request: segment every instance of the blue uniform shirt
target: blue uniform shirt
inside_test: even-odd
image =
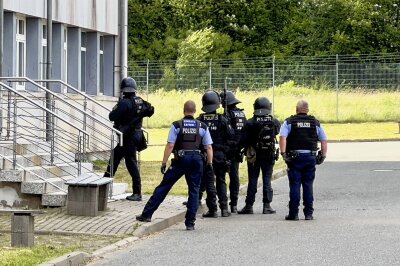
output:
[[[279,132],[280,136],[285,137],[287,137],[291,131],[291,125],[288,125],[286,120],[284,122],[281,127]],[[327,137],[323,128],[321,124],[320,126],[316,126],[317,134],[319,142],[320,141],[326,141],[327,139]],[[310,151],[297,150],[300,152],[308,152]]]
[[[213,144],[210,133],[207,127],[205,130],[204,128],[200,127],[199,132],[199,133],[202,138],[202,145],[209,145]],[[176,142],[177,137],[180,131],[180,128],[175,128],[175,126],[173,124],[170,129],[167,142],[170,143],[175,144]]]

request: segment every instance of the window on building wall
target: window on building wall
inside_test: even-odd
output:
[[[67,37],[68,39],[67,31],[67,27],[65,27],[63,32],[64,36],[63,53],[63,63],[62,68],[63,66],[62,75],[62,80],[65,82],[67,82],[67,72],[68,68],[67,59]]]
[[[87,37],[86,32],[82,32],[81,35],[81,85],[80,83],[82,92],[86,92],[86,53],[87,41]]]
[[[47,77],[47,37],[47,26],[48,25],[44,24],[42,26],[42,40],[41,45],[42,49],[41,58],[41,79],[46,79]]]
[[[16,23],[17,27],[16,38],[17,46],[16,71],[17,71],[16,75],[20,77],[24,77],[26,72],[26,19],[23,17],[17,17]],[[23,82],[17,84],[17,89],[24,89],[24,86],[25,87]]]
[[[99,90],[100,94],[104,94],[104,36],[100,36],[100,41],[99,58]]]

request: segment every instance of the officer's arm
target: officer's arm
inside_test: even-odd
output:
[[[281,153],[281,154],[286,152],[286,141],[287,137],[283,136],[280,136],[279,141],[279,145]]]
[[[213,160],[213,152],[212,145],[204,145],[205,150],[206,148],[207,158],[207,164],[212,164]]]
[[[113,109],[110,113],[109,116],[109,120],[111,121],[115,121],[121,119],[122,116],[127,109],[128,108],[127,104],[121,101],[118,102],[118,103]]]
[[[328,147],[327,142],[327,140],[323,140],[325,141],[321,141],[321,148],[322,156],[325,157],[326,157],[327,151],[327,145]]]
[[[172,152],[174,147],[174,143],[167,143],[167,145],[165,147],[163,159],[162,164],[166,164],[168,160],[170,155]]]

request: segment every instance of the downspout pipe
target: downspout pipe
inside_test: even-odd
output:
[[[128,33],[128,0],[118,0],[120,1],[119,18],[119,22],[120,30],[119,28],[120,50],[120,81],[127,76],[128,62],[127,64],[128,57],[127,53]]]

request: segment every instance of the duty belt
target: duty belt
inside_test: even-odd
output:
[[[178,150],[177,154],[178,154],[179,157],[182,157],[186,155],[200,155],[201,153],[201,151],[199,150]]]
[[[295,152],[300,155],[316,155],[317,153],[317,151],[307,151],[301,150],[303,151],[298,151],[296,150]]]

